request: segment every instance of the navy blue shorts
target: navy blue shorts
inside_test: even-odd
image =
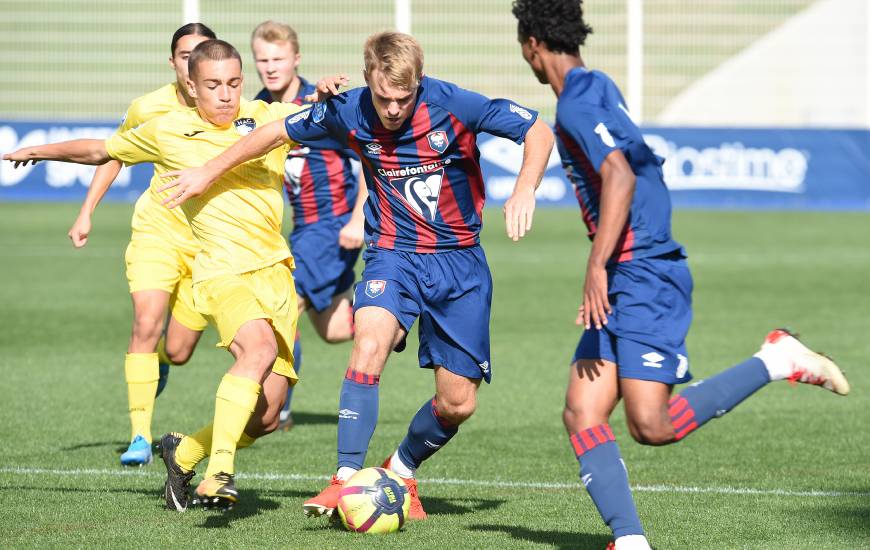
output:
[[[489,323],[492,297],[492,279],[482,247],[476,246],[438,253],[422,254],[376,248],[368,248],[364,254],[365,267],[361,279],[355,290],[354,311],[364,307],[381,307],[393,314],[404,329],[409,332],[415,321],[419,317],[419,365],[424,368],[432,368],[437,365],[465,378],[491,380]]]
[[[692,319],[691,297],[693,286],[692,277],[682,250],[665,256],[627,261],[608,268],[609,300],[613,311],[600,331],[594,328],[584,331],[575,352],[572,363],[580,359],[603,359],[618,364],[618,377],[655,381],[673,385],[688,382],[691,378],[685,341]]]
[[[319,313],[331,305],[333,297],[351,288],[355,279],[354,266],[360,253],[360,249],[352,250],[345,249],[339,246],[339,232],[350,219],[351,213],[297,227],[291,233],[288,239],[295,262],[296,268],[293,274],[296,285],[297,294]]]

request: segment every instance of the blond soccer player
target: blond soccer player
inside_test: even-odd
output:
[[[161,439],[162,456],[167,467],[166,502],[170,509],[184,511],[189,504],[188,488],[198,462],[210,455],[207,472],[196,490],[197,499],[206,507],[230,507],[239,499],[233,480],[235,451],[278,427],[278,419],[288,386],[296,382],[292,353],[297,317],[296,295],[292,275],[293,259],[281,232],[283,201],[281,194],[283,166],[288,146],[282,146],[223,175],[207,192],[180,205],[200,246],[193,268],[193,292],[196,309],[209,317],[218,330],[221,346],[227,348],[236,360],[217,388],[214,421],[189,437],[170,432]],[[292,104],[241,101],[242,77],[240,55],[231,45],[218,39],[200,43],[190,55],[189,93],[196,101],[197,109],[172,112],[104,141],[80,140],[22,149],[3,158],[20,164],[38,160],[64,160],[92,165],[115,159],[128,163],[153,162],[158,175],[205,163],[257,127],[289,116],[303,108]]]
[[[199,247],[183,214],[179,211],[169,211],[161,205],[152,179],[152,186],[137,199],[132,220],[131,239],[125,254],[126,272],[133,305],[133,324],[124,365],[131,430],[129,447],[120,457],[121,465],[140,466],[152,462],[152,442],[151,423],[156,398],[166,385],[170,365],[183,365],[189,360],[208,322],[194,309],[191,286],[191,269],[194,257]],[[189,23],[176,30],[172,37],[169,63],[176,75],[175,81],[132,101],[118,130],[120,134],[165,113],[190,108],[196,104],[187,89],[189,55],[197,44],[216,37],[213,31],[202,23]],[[68,233],[76,249],[85,246],[92,228],[91,215],[122,168],[122,161],[111,160],[97,168],[78,216]]]

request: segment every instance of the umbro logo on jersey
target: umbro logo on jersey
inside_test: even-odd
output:
[[[389,181],[412,209],[422,216],[434,221],[436,216],[444,172],[443,168],[430,173],[401,179],[393,179]]]
[[[286,120],[286,124],[291,125],[306,119],[308,118],[311,112],[311,108],[309,108],[297,114],[291,116]]]
[[[531,120],[532,116],[530,112],[526,109],[510,102],[509,107],[510,111],[517,114],[521,117],[526,120]]]
[[[373,142],[365,144],[365,147],[367,152],[374,155],[379,155],[382,151],[383,148],[381,144]]]
[[[234,125],[237,133],[242,136],[246,136],[256,128],[256,121],[252,118],[242,118],[234,120]]]
[[[604,144],[610,147],[615,147],[615,141],[608,129],[604,124],[600,122],[594,129],[594,133],[598,134]]]
[[[434,131],[427,134],[427,139],[431,149],[440,154],[445,152],[449,144],[448,138],[446,132],[441,130],[437,131]]]
[[[379,296],[384,292],[386,285],[386,280],[371,280],[367,281],[366,280],[365,293],[369,298],[375,298]]]
[[[482,373],[486,374],[490,369],[490,365],[488,361],[484,361],[478,365]]]
[[[641,358],[645,360],[642,364],[645,366],[655,368],[662,368],[662,361],[666,358],[660,354],[656,352],[650,352],[641,356]]]
[[[193,137],[199,134],[204,132],[204,130],[197,130],[186,133],[182,134],[186,137]]]

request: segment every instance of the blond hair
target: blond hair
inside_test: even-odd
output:
[[[260,39],[268,43],[285,42],[289,42],[292,46],[295,53],[300,53],[298,38],[295,30],[288,25],[271,20],[267,20],[256,27],[252,33],[251,38],[252,44],[255,39]]]
[[[423,63],[423,50],[418,41],[410,35],[392,31],[387,31],[372,35],[367,40],[364,47],[364,58],[366,74],[370,77],[376,70],[394,87],[411,90],[417,87],[422,77]]]

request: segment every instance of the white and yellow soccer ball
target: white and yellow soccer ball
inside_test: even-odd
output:
[[[407,487],[400,477],[393,472],[383,468],[367,468],[359,471],[346,481],[340,492],[337,507],[340,518],[347,529],[357,532],[382,534],[398,531],[403,525],[408,514],[410,503],[410,498]]]

